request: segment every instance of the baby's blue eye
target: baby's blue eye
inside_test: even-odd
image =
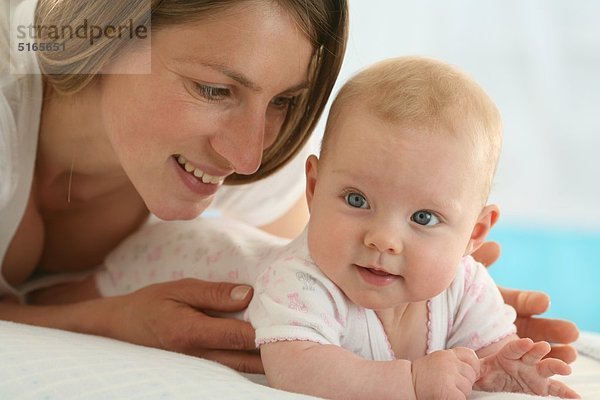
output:
[[[353,192],[346,194],[345,199],[346,203],[352,207],[357,208],[361,208],[365,209],[369,208],[369,205],[366,199],[362,194],[354,192]]]
[[[411,215],[411,220],[415,222],[420,225],[427,226],[431,226],[439,224],[440,222],[437,216],[429,211],[424,210],[420,210]]]

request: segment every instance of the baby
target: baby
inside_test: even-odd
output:
[[[498,207],[486,204],[501,145],[501,119],[496,107],[482,89],[462,72],[444,63],[423,58],[405,57],[380,62],[353,77],[341,90],[331,108],[319,158],[311,155],[306,163],[306,192],[311,218],[303,234],[290,243],[239,223],[209,220],[148,225],[115,250],[106,260],[106,268],[95,276],[98,291],[103,297],[122,294],[152,283],[187,277],[252,284],[256,292],[244,317],[254,325],[268,382],[274,387],[333,399],[396,399],[467,398],[472,390],[520,392],[576,398],[576,392],[550,376],[570,374],[570,367],[558,359],[542,359],[550,350],[549,344],[516,337],[514,309],[506,306],[485,268],[470,256],[483,242],[499,215]]]

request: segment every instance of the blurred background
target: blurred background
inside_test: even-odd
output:
[[[402,55],[422,55],[441,59],[457,65],[466,71],[488,91],[502,112],[505,128],[504,146],[491,198],[501,209],[501,219],[490,238],[500,242],[503,249],[502,257],[490,270],[499,285],[517,288],[541,290],[551,295],[553,305],[546,315],[575,321],[581,329],[600,332],[600,142],[600,25],[596,22],[600,11],[600,2],[593,0],[452,0],[350,0],[351,32],[348,50],[338,86],[360,69],[380,59]]]

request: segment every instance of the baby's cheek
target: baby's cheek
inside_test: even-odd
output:
[[[436,296],[448,288],[454,280],[458,266],[458,261],[454,262],[447,260],[432,260],[429,264],[430,267],[421,269],[420,274],[420,285],[422,294],[424,298],[428,299]]]
[[[323,241],[315,240],[311,242],[309,240],[309,252],[312,258],[316,265],[318,265],[321,270],[327,274],[326,270],[327,271],[330,269],[331,257],[330,253],[327,248],[327,244]]]

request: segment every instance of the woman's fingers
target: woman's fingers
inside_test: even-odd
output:
[[[218,350],[255,350],[255,332],[250,323],[238,320],[226,318],[215,318],[202,315],[202,318],[197,318],[193,325],[191,325],[188,333],[189,351],[193,352],[195,348],[200,348]]]
[[[570,343],[576,340],[579,336],[579,332],[575,324],[569,321],[554,319],[523,317],[518,317],[515,323],[517,327],[517,334],[522,337],[528,337],[536,341],[545,341],[562,344]]]
[[[224,282],[209,282],[188,278],[163,284],[169,295],[172,299],[189,305],[199,309],[205,309],[224,312],[233,312],[245,309],[248,305],[252,297],[252,287],[247,285],[241,285]]]
[[[550,300],[549,296],[541,292],[517,290],[500,287],[499,288],[505,303],[512,306],[516,311],[518,316],[523,317],[528,317],[532,315],[537,315],[547,311],[550,304]]]
[[[220,350],[210,350],[199,355],[200,357],[221,363],[240,372],[247,373],[264,374],[264,370],[259,353],[255,352],[230,351]]]
[[[476,261],[481,263],[486,266],[492,265],[500,257],[501,249],[500,245],[496,242],[486,242],[481,245],[481,247],[475,251],[472,255]]]
[[[226,283],[213,283],[190,279],[158,284],[145,287],[129,295],[118,298],[112,298],[112,302],[118,302],[121,306],[115,306],[114,311],[119,310],[118,327],[119,333],[112,336],[136,343],[196,355],[206,350],[252,350],[256,348],[254,341],[255,333],[251,325],[247,322],[227,317],[219,318],[206,315],[205,312],[231,312],[244,310],[250,300],[252,291],[250,287]]]
[[[569,345],[552,345],[551,351],[546,357],[559,359],[563,361],[568,364],[569,364],[575,361],[577,357],[577,351],[573,346]]]

